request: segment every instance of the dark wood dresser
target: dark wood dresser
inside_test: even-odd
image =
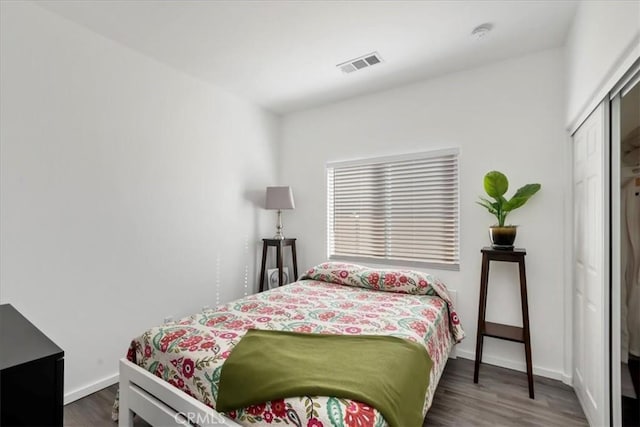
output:
[[[0,308],[0,426],[63,426],[63,401],[64,351],[46,336],[9,304],[2,304]]]

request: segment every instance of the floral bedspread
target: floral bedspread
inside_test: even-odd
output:
[[[128,359],[209,406],[215,408],[222,365],[232,349],[248,329],[266,329],[318,333],[392,335],[423,344],[434,362],[423,410],[425,414],[430,406],[436,387],[452,346],[456,340],[452,334],[453,329],[459,328],[457,340],[462,337],[455,313],[442,298],[435,295],[414,295],[379,291],[314,280],[301,280],[296,283],[244,298],[174,323],[152,328],[132,341],[127,355]],[[314,396],[303,396],[272,401],[227,413],[228,417],[243,425],[259,426],[272,424],[313,427],[332,426],[382,427],[388,425],[377,410],[357,401],[332,397]],[[117,401],[114,410],[117,417]]]

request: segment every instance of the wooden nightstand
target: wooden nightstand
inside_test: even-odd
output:
[[[281,287],[283,283],[283,248],[289,246],[291,249],[294,273],[294,280],[297,280],[298,274],[295,238],[287,238],[283,239],[263,239],[263,248],[261,268],[259,292],[263,292],[265,285],[266,261],[268,249],[271,246],[276,247],[276,257],[277,267],[279,271],[279,279],[278,283]]]

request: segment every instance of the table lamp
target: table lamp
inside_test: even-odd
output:
[[[281,211],[284,209],[294,209],[295,207],[292,190],[290,186],[272,186],[266,188],[266,209],[273,210],[277,210],[277,232],[273,239],[281,240],[285,239],[281,229],[283,229],[281,217]]]

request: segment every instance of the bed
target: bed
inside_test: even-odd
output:
[[[151,328],[132,341],[125,359],[120,361],[120,386],[119,399],[114,406],[114,416],[119,415],[120,426],[132,426],[135,413],[153,425],[202,425],[251,426],[284,425],[316,427],[323,426],[387,426],[386,419],[374,408],[359,401],[331,396],[300,396],[277,399],[222,413],[215,411],[222,367],[234,348],[249,330],[291,331],[308,334],[383,335],[401,338],[424,347],[433,363],[422,409],[423,418],[431,405],[435,389],[453,346],[465,336],[445,285],[433,275],[411,271],[376,270],[351,264],[323,263],[307,271],[297,282],[266,292],[249,296],[186,318],[174,323]]]

